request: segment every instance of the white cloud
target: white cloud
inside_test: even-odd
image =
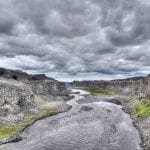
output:
[[[147,1],[127,0],[83,0],[85,1],[77,0],[76,1],[68,0],[63,1],[61,0],[16,0],[0,0],[0,66],[15,69],[20,69],[32,73],[39,72],[48,74],[59,79],[66,79],[67,77],[71,79],[99,79],[103,78],[107,79],[119,77],[125,77],[147,73],[149,73],[150,66],[149,62],[150,56],[150,27],[149,29],[150,21],[150,5],[147,5]]]

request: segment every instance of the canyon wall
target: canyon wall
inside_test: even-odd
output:
[[[26,82],[26,84],[28,84],[32,90],[34,94],[41,95],[47,95],[60,96],[65,94],[66,92],[66,90],[65,83],[56,81],[57,80],[34,80],[36,81],[31,80],[30,82]]]
[[[146,76],[148,77],[136,77],[124,79],[119,80],[103,81],[102,80],[98,81],[97,80],[93,81],[75,81],[71,84],[75,87],[91,88],[94,89],[104,89],[109,88],[124,91],[122,90],[128,89],[130,90],[132,94],[138,94],[145,96],[150,96],[150,76]]]
[[[65,83],[61,82],[58,81],[52,78],[48,77],[44,74],[39,74],[31,75],[21,71],[17,70],[10,70],[2,68],[0,68],[0,75],[1,81],[7,80],[8,83],[14,81],[18,83],[20,83],[31,89],[34,94],[45,95],[51,94],[52,95],[63,95],[61,94],[65,93],[66,89]],[[1,85],[3,83],[2,81]]]
[[[31,108],[34,104],[34,95],[31,89],[27,86],[21,83],[16,82],[12,81],[7,81],[3,82],[1,79],[0,84],[0,121],[3,122],[2,120],[6,120],[7,119],[6,116],[9,115],[15,115],[19,114],[22,110]],[[6,118],[3,118],[4,117]]]
[[[33,107],[34,107],[35,101],[36,101],[35,97],[37,96],[41,96],[43,95],[48,97],[49,100],[51,97],[63,96],[68,94],[64,83],[48,77],[43,74],[30,75],[26,73],[17,70],[17,71],[0,68],[0,122],[6,121],[6,122],[11,118],[15,118],[14,116],[16,115],[18,117],[18,114],[23,112],[23,110],[27,110]],[[6,117],[6,116],[14,115],[13,117]],[[19,120],[18,118],[16,119]]]

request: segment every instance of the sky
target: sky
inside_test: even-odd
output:
[[[135,76],[145,75],[150,73],[150,0],[0,0],[0,67],[21,70],[32,74],[39,73],[44,73],[61,81],[84,80],[98,80],[103,79],[105,80]]]

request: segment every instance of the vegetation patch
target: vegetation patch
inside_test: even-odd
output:
[[[130,100],[129,98],[129,102],[132,102],[139,101],[139,97],[137,96],[132,97]]]
[[[150,99],[145,100],[142,104],[141,104],[136,107],[134,113],[138,118],[143,118],[150,117]]]
[[[31,125],[36,121],[49,116],[53,115],[57,113],[56,110],[48,108],[47,109],[43,109],[39,111],[36,113],[32,114],[29,116],[28,116],[22,121],[14,125],[8,125],[0,124],[0,140],[7,139],[11,138],[15,136],[21,132],[27,127]]]
[[[116,92],[110,89],[94,89],[82,88],[82,89],[87,91],[88,92],[92,95],[115,95],[116,93]]]

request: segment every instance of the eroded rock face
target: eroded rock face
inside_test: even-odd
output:
[[[32,81],[37,80],[35,81],[40,80],[55,80],[52,78],[47,77],[45,74],[37,74],[35,75],[30,75],[29,80],[34,80]]]
[[[3,77],[9,79],[13,79],[18,81],[22,80],[20,81],[24,80],[22,81],[29,80],[55,80],[52,78],[47,77],[45,74],[39,74],[31,75],[21,71],[17,70],[13,70],[2,68],[0,68],[0,77]]]
[[[35,80],[36,81],[31,80],[33,81],[28,82],[28,84],[31,88],[34,94],[41,95],[50,95],[57,96],[66,94],[66,90],[65,83],[56,81],[54,80],[37,80],[39,81]]]
[[[56,96],[62,96],[66,94],[67,95],[65,84],[66,83],[60,82],[58,81],[48,77],[43,74],[31,75],[28,74],[20,71],[9,70],[1,68],[0,69],[0,122],[13,122],[11,118],[15,118],[15,121],[19,120],[23,118],[22,114],[23,110],[27,111],[34,106],[35,100],[35,96],[38,95],[42,95],[51,97],[51,96],[55,97]]]
[[[24,72],[17,70],[13,71],[15,70],[10,70],[2,68],[0,68],[0,77],[3,77],[8,79],[21,80],[27,80],[28,78],[28,74]]]
[[[137,94],[142,93],[142,95],[149,96],[150,96],[150,77],[149,75],[146,77],[136,77],[130,78],[119,80],[103,81],[102,80],[98,81],[75,81],[71,84],[75,87],[84,87],[88,88],[97,89],[102,88],[100,89],[110,88],[114,88],[116,90],[125,91],[126,89],[130,89],[129,91],[133,94]]]
[[[11,113],[15,113],[19,112],[21,107],[23,108],[28,107],[32,107],[34,100],[34,95],[31,89],[28,87],[22,84],[10,83],[12,84],[5,82],[0,82],[0,110],[2,115],[2,112],[5,112],[5,115]]]
[[[52,78],[48,77],[44,74],[39,74],[31,75],[21,71],[17,70],[10,70],[2,68],[0,68],[0,78],[7,79],[14,81],[19,82],[25,85],[29,88],[31,89],[34,94],[47,95],[49,94],[54,95],[63,95],[65,93],[66,89],[65,83],[61,82],[58,81]]]

